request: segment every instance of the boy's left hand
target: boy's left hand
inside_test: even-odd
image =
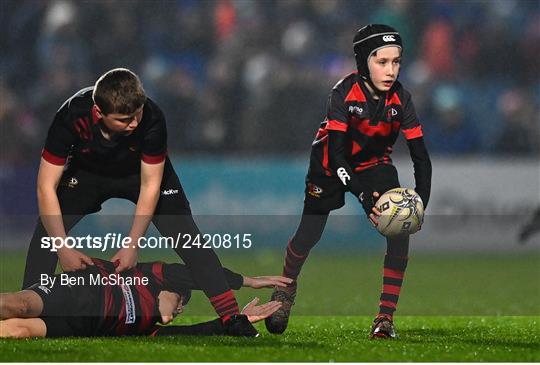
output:
[[[267,303],[261,305],[257,305],[260,299],[256,297],[244,307],[241,313],[247,316],[248,320],[252,323],[260,321],[270,316],[282,306],[282,303],[277,301],[271,301]]]
[[[281,287],[287,287],[287,284],[291,284],[294,280],[292,279],[281,276],[265,276],[253,277],[243,276],[244,281],[243,286],[250,287],[255,289],[266,288],[272,288],[276,286]]]
[[[132,268],[136,266],[138,257],[138,253],[136,248],[129,247],[125,247],[118,250],[116,254],[109,260],[115,263],[116,268],[115,272],[118,273]]]

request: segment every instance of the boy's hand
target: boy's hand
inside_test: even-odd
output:
[[[258,301],[259,303],[259,298],[255,298],[246,305],[243,309],[241,313],[247,316],[248,320],[252,323],[260,321],[270,316],[282,306],[282,303],[277,301],[273,301],[257,306]]]
[[[92,259],[88,256],[74,249],[63,247],[58,250],[58,256],[63,272],[69,272],[84,269],[86,269],[87,265],[94,266]]]
[[[161,290],[158,296],[158,309],[161,316],[160,322],[163,324],[167,324],[171,322],[175,317],[183,312],[183,307],[181,301],[182,298],[179,294],[167,291]]]
[[[378,218],[381,214],[381,213],[374,205],[371,210],[373,211],[368,215],[368,217],[373,226],[376,227],[378,224]],[[373,192],[373,194],[374,202],[375,200],[376,202],[380,195],[378,192]]]
[[[266,276],[252,277],[244,276],[244,281],[243,286],[250,287],[255,289],[266,288],[272,288],[276,286],[281,287],[288,287],[286,286],[294,281],[292,279],[281,276]]]
[[[367,217],[373,212],[373,208],[377,199],[379,196],[378,192],[376,192],[369,188],[368,188],[363,191],[362,191],[358,197],[358,199],[362,206],[365,212]]]
[[[118,273],[132,268],[136,266],[138,257],[138,253],[137,248],[129,247],[125,247],[118,250],[116,254],[112,257],[110,261],[111,261],[115,264],[116,268],[115,272]]]

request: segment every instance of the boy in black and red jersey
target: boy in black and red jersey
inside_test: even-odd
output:
[[[111,198],[121,198],[130,200],[136,204],[133,222],[129,234],[132,244],[117,251],[111,261],[119,261],[118,272],[134,267],[137,261],[138,239],[144,236],[151,221],[163,236],[176,237],[180,233],[195,237],[200,233],[192,217],[188,201],[178,178],[167,155],[167,136],[165,118],[159,107],[147,96],[137,75],[126,69],[113,69],[101,76],[93,87],[82,89],[66,101],[58,111],[49,130],[43,151],[37,181],[37,193],[40,218],[29,247],[23,285],[23,289],[38,281],[41,274],[53,275],[58,259],[65,272],[84,268],[94,264],[89,257],[74,249],[63,247],[56,253],[41,247],[41,239],[46,236],[64,238],[74,225],[86,215],[100,211],[102,203]],[[216,311],[226,325],[233,316],[235,321],[240,311],[235,297],[223,275],[220,261],[212,249],[177,247],[176,251],[190,269],[195,280],[209,298]],[[241,332],[247,336],[254,336],[258,333],[248,322]]]
[[[158,262],[138,264],[132,268],[116,274],[114,263],[94,258],[93,263],[85,269],[49,277],[43,285],[37,283],[17,293],[0,293],[0,337],[24,338],[29,337],[104,336],[155,335],[238,335],[234,328],[224,325],[220,319],[189,326],[158,326],[157,323],[167,324],[172,321],[190,299],[191,290],[199,289],[189,269],[184,265]],[[293,280],[276,276],[247,277],[223,268],[223,273],[230,287],[236,290],[243,286],[257,289],[265,287],[284,286]],[[256,298],[244,308],[238,322],[255,322],[265,318],[282,305],[278,302],[270,302],[258,306]]]
[[[399,73],[403,48],[399,33],[390,26],[374,24],[361,28],[356,34],[353,41],[358,72],[349,75],[335,85],[329,97],[326,117],[320,126],[313,143],[309,169],[306,179],[304,207],[299,227],[287,246],[283,276],[296,280],[286,288],[276,288],[271,298],[283,303],[282,308],[265,320],[267,328],[271,333],[283,333],[287,326],[290,313],[296,294],[296,281],[310,250],[320,239],[330,212],[344,206],[344,194],[348,191],[358,198],[373,225],[377,225],[377,216],[381,214],[374,206],[375,199],[381,194],[400,185],[396,169],[392,164],[390,155],[400,129],[404,135],[413,161],[417,192],[426,207],[429,199],[431,183],[431,163],[423,139],[422,129],[418,121],[410,95],[397,80]],[[408,259],[409,236],[387,239],[387,249],[384,261],[383,288],[380,298],[379,311],[371,330],[371,337],[395,337],[393,319]]]

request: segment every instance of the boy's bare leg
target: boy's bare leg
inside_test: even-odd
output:
[[[40,296],[32,290],[24,290],[14,293],[0,293],[0,319],[19,318],[34,318],[39,316],[43,310],[43,302]]]
[[[9,319],[0,321],[0,338],[17,338],[40,337],[45,337],[47,330],[45,323],[42,319],[38,318],[13,318]]]

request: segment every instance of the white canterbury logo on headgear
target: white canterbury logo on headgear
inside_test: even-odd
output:
[[[384,39],[384,37],[394,37],[399,34],[398,32],[394,32],[388,33],[390,32],[386,32],[382,33],[378,33],[370,35],[364,38],[353,43],[355,45],[359,44],[369,39],[383,35],[383,40],[387,41],[387,42],[391,40],[389,40]],[[391,39],[395,42],[395,38]]]
[[[388,42],[394,42],[395,40],[395,39],[394,35],[385,35],[382,37],[383,41]]]
[[[347,186],[347,180],[350,180],[350,177],[344,167],[339,167],[341,168],[337,169],[337,174],[340,179],[345,186]]]

